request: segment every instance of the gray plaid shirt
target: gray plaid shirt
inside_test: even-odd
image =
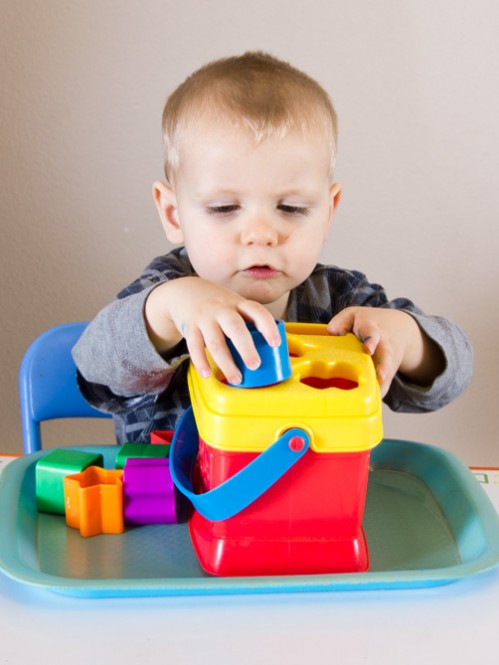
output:
[[[118,442],[148,442],[151,431],[174,429],[181,415],[190,403],[186,378],[188,354],[184,341],[166,356],[159,355],[149,340],[143,316],[143,307],[149,292],[159,284],[172,279],[195,274],[184,248],[177,248],[168,254],[155,258],[139,278],[118,294],[117,299],[101,311],[88,327],[73,351],[78,370],[79,386],[86,399],[96,408],[113,414]],[[470,383],[472,371],[472,350],[464,334],[455,324],[441,317],[426,315],[409,300],[401,298],[389,301],[382,286],[370,283],[362,273],[318,264],[309,278],[290,293],[287,312],[287,321],[328,323],[334,315],[349,306],[361,306],[395,308],[411,314],[428,336],[440,346],[445,357],[445,370],[430,386],[422,387],[408,383],[398,374],[384,400],[392,410],[416,413],[436,410],[458,396]]]

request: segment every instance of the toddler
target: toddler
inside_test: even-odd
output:
[[[81,392],[92,405],[114,415],[118,443],[149,440],[151,430],[174,429],[189,401],[186,379],[187,357],[204,378],[210,374],[207,349],[231,384],[242,380],[225,341],[230,338],[249,370],[258,368],[260,360],[245,323],[252,322],[272,346],[280,344],[275,320],[325,323],[333,336],[353,331],[373,359],[385,402],[395,411],[422,412],[438,409],[456,397],[470,383],[473,351],[459,328],[444,318],[426,315],[406,298],[389,299],[380,285],[370,283],[362,273],[317,263],[341,196],[341,185],[334,180],[337,133],[337,117],[329,96],[317,82],[287,63],[260,52],[214,61],[191,75],[169,96],[163,114],[165,182],[155,181],[152,192],[167,239],[178,248],[153,260],[147,269],[91,322],[73,351]]]

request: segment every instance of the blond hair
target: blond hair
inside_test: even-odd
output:
[[[337,117],[331,99],[325,90],[313,79],[288,63],[263,52],[247,52],[242,55],[220,59],[209,63],[192,74],[168,97],[163,113],[163,129],[164,163],[166,177],[171,183],[179,162],[180,145],[191,121],[204,115],[250,129],[258,142],[270,136],[284,136],[292,127],[305,131],[321,131],[329,145],[331,157],[330,164],[330,178],[334,174],[337,140]]]

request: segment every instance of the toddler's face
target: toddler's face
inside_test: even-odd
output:
[[[305,280],[313,270],[328,232],[335,205],[339,199],[340,187],[329,183],[329,154],[327,143],[319,133],[305,136],[294,130],[283,138],[270,137],[257,144],[250,130],[228,128],[204,121],[190,127],[189,138],[182,143],[179,168],[175,175],[174,191],[170,191],[170,208],[163,217],[167,236],[173,243],[184,243],[193,266],[199,276],[233,290],[244,297],[264,304],[277,317],[284,317],[289,291]]]

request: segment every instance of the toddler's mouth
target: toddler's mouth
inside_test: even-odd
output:
[[[275,277],[281,273],[271,266],[267,265],[254,265],[247,268],[242,272],[247,275],[255,279],[269,279]]]

